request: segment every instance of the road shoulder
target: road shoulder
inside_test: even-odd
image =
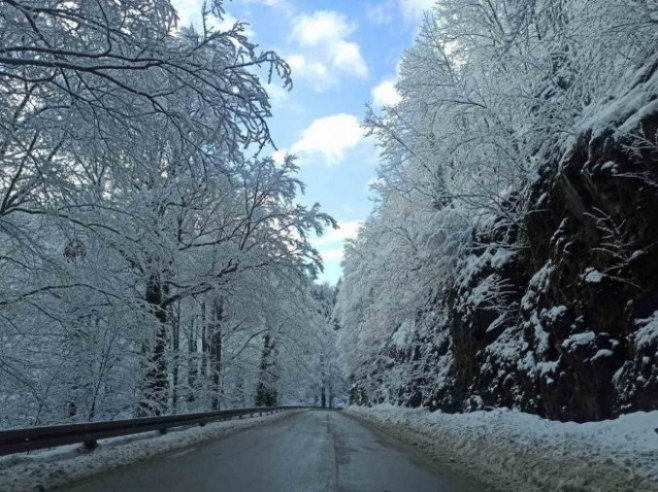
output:
[[[134,436],[101,440],[97,449],[92,452],[86,451],[82,445],[73,445],[32,453],[22,453],[2,458],[0,462],[0,481],[2,492],[44,491],[57,489],[94,476],[121,468],[144,463],[151,459],[159,459],[173,453],[183,453],[189,448],[209,443],[247,429],[269,424],[296,414],[301,411],[293,411],[241,420],[234,420],[209,424],[203,427],[196,427],[172,430],[167,435],[160,435],[155,431]]]
[[[448,425],[441,425],[435,416],[430,426],[424,417],[428,413],[418,409],[376,408],[372,409],[351,407],[345,412],[351,416],[374,426],[417,449],[433,459],[440,466],[453,470],[457,474],[483,482],[486,490],[499,492],[516,491],[532,492],[565,491],[592,492],[658,492],[658,484],[636,473],[631,462],[627,468],[600,456],[577,459],[565,450],[559,455],[547,452],[539,441],[532,443],[519,441],[515,435],[502,435],[501,429],[490,428],[488,433],[483,431],[484,423],[476,432],[465,429],[455,429]]]

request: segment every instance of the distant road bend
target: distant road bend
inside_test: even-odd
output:
[[[65,489],[70,492],[134,491],[147,492],[206,492],[465,492],[480,492],[484,490],[450,474],[416,451],[340,412],[322,411],[304,411],[277,420],[270,424],[241,431],[221,439],[161,456],[138,464],[93,477]]]

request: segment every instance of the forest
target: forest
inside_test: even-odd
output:
[[[0,271],[4,282],[0,294],[0,427],[17,427],[280,404],[299,401],[327,405],[335,399],[335,335],[330,315],[334,295],[331,288],[312,284],[322,262],[308,238],[336,225],[318,206],[304,207],[297,201],[304,189],[293,156],[278,164],[269,156],[272,143],[268,123],[272,108],[263,81],[274,81],[289,89],[291,69],[275,52],[259,50],[247,37],[243,23],[221,31],[211,22],[225,16],[221,0],[204,5],[202,30],[178,25],[177,11],[168,0],[87,1],[79,2],[8,0],[0,3]]]

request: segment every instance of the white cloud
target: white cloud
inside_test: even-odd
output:
[[[395,20],[397,13],[401,14],[404,20],[409,23],[415,24],[422,20],[425,12],[432,9],[436,5],[436,0],[385,0],[375,4],[369,4],[367,7],[367,15],[369,20],[373,23],[379,25],[384,25],[389,24]]]
[[[292,36],[296,39],[303,45],[312,47],[321,46],[346,38],[352,33],[354,29],[352,25],[348,23],[347,19],[343,14],[333,11],[322,10],[314,12],[310,14],[304,14],[299,16],[294,19]]]
[[[202,16],[203,0],[172,0],[172,4],[177,11],[179,18],[179,27],[186,27],[191,24],[198,30],[202,29]],[[214,28],[223,31],[231,29],[238,19],[226,12],[221,20],[213,16],[208,17],[209,24]],[[248,37],[253,38],[256,34],[249,25],[244,25],[244,34]]]
[[[281,149],[274,151],[272,154],[272,158],[275,163],[280,166],[284,164],[285,160],[288,155],[288,151],[285,149]]]
[[[266,90],[270,99],[270,102],[275,109],[275,111],[279,108],[285,106],[289,110],[291,106],[291,91],[287,88],[283,87],[278,81],[273,81],[273,83],[266,84],[265,87]]]
[[[407,21],[415,22],[423,19],[425,11],[431,10],[436,4],[436,0],[399,0],[400,4],[400,8],[403,16]]]
[[[384,185],[384,181],[380,178],[378,177],[374,177],[367,181],[366,187],[368,191],[371,191],[379,187]]]
[[[287,58],[287,62],[293,70],[294,69],[298,69],[302,67],[307,63],[305,57],[301,55],[297,54],[298,55],[293,55]]]
[[[364,131],[357,117],[345,113],[341,113],[314,120],[302,133],[300,138],[291,148],[292,153],[309,154],[319,153],[330,163],[334,163],[344,159],[345,151],[357,147],[364,139]]]
[[[341,271],[340,264],[344,256],[344,244],[346,240],[356,238],[360,229],[363,225],[363,221],[354,220],[352,221],[344,221],[338,223],[339,228],[327,230],[323,236],[315,238],[312,242],[315,248],[319,250],[319,253],[325,265],[326,270],[322,279],[335,283],[340,276]]]
[[[251,3],[258,4],[270,7],[274,7],[283,8],[283,7],[288,5],[288,2],[285,0],[243,0],[247,3]]]
[[[325,87],[324,82],[328,81],[329,71],[329,67],[326,65],[318,61],[310,61],[304,56],[299,54],[288,57],[287,61],[293,71],[293,76],[299,74],[308,79],[316,81],[316,87]]]
[[[233,26],[239,21],[235,17],[226,12],[221,20],[214,19],[209,23],[216,29],[222,31],[227,31],[233,28]],[[247,24],[243,24],[244,33],[243,34],[249,38],[254,38],[256,34],[252,27]]]
[[[395,17],[397,5],[395,0],[388,0],[378,4],[367,4],[367,15],[369,20],[373,23],[379,25],[386,25],[391,23]]]
[[[372,89],[371,93],[374,104],[379,107],[388,106],[395,106],[400,102],[401,96],[395,86],[395,79],[391,78],[387,78],[383,80],[376,86]]]
[[[342,247],[338,248],[327,250],[319,252],[322,260],[326,262],[329,261],[341,261],[343,258],[344,252]]]
[[[349,39],[355,28],[354,24],[350,23],[345,15],[334,11],[324,10],[297,16],[292,19],[292,31],[288,41],[294,44],[299,52],[287,57],[289,63],[294,70],[293,75],[297,75],[310,81],[314,89],[322,91],[336,84],[342,74],[364,79],[368,74],[368,66],[362,55],[360,46],[355,42]]]
[[[192,23],[195,24],[200,21],[200,15],[202,3],[198,0],[172,0],[172,3],[178,14],[179,20],[179,26],[188,26]]]
[[[336,45],[335,52],[332,59],[333,65],[344,72],[355,75],[360,78],[367,78],[368,70],[366,63],[361,54],[359,45],[354,42],[348,42],[342,41]]]
[[[330,229],[325,232],[326,233],[313,242],[317,249],[322,246],[337,243],[343,243],[346,239],[355,239],[363,225],[362,221],[355,220],[353,221],[338,222],[338,229]]]
[[[250,4],[261,5],[267,7],[275,8],[289,16],[294,13],[294,7],[289,0],[243,0],[244,3]]]

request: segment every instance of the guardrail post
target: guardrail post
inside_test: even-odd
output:
[[[168,430],[167,427],[163,427],[159,429],[160,436],[161,435],[163,435],[167,434]]]

